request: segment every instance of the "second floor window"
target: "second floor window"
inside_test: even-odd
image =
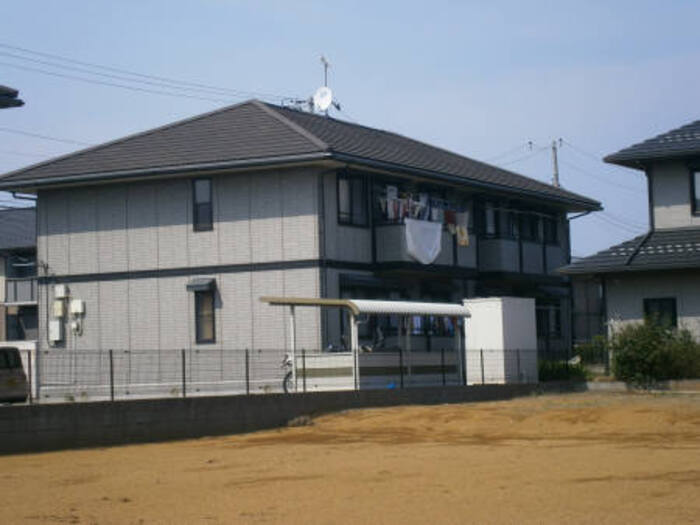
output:
[[[537,241],[540,239],[539,224],[539,218],[537,215],[526,213],[522,213],[520,219],[520,229],[519,227],[520,236],[523,240],[530,241]]]
[[[692,205],[692,212],[696,215],[700,215],[700,171],[695,171],[691,173],[692,179],[692,190],[693,194],[691,195]]]
[[[368,207],[367,186],[365,177],[358,175],[339,174],[338,179],[338,223],[343,224],[357,226],[368,226]]]
[[[547,217],[543,219],[543,225],[544,241],[549,244],[558,244],[558,227],[556,219]]]
[[[193,198],[193,227],[194,231],[205,231],[213,229],[212,183],[211,179],[207,178],[201,178],[192,180]]]

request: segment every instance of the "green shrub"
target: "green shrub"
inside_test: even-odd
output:
[[[539,382],[556,381],[584,381],[588,379],[588,373],[584,366],[580,363],[576,364],[571,364],[566,361],[543,360],[538,363]]]
[[[583,363],[587,365],[606,364],[608,359],[608,350],[607,339],[601,335],[597,335],[588,343],[584,343],[576,346],[574,352],[576,354],[580,356]]]
[[[700,345],[694,341],[689,331],[684,329],[677,330],[647,319],[644,323],[624,326],[614,334],[608,344],[613,354],[613,371],[616,378],[643,386],[663,380],[693,378],[700,377]]]

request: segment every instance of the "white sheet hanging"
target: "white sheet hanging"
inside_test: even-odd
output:
[[[434,262],[440,254],[441,249],[442,223],[405,218],[405,234],[407,250],[408,254],[418,261],[423,264],[430,264]]]

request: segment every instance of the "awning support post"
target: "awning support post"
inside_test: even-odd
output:
[[[295,309],[295,305],[290,305],[290,349],[292,365],[291,367],[292,377],[292,383],[294,387],[295,392],[297,388],[296,375],[296,328]]]
[[[358,326],[356,316],[351,310],[349,313],[350,323],[350,346],[353,357],[353,377],[355,390],[359,390],[360,385],[359,380],[359,349]]]

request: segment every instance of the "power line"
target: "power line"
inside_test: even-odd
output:
[[[561,158],[560,162],[579,172],[602,182],[626,191],[631,192],[637,195],[640,195],[640,190],[620,184],[603,177],[601,177],[585,170],[572,163],[562,159]]]
[[[599,213],[595,213],[590,216],[602,221],[607,225],[624,231],[631,234],[636,235],[644,232],[643,228],[638,228],[630,226],[625,225],[621,223],[616,222],[609,217],[605,215]]]
[[[45,158],[50,157],[54,154],[47,154],[31,153],[18,151],[6,150],[0,150],[0,153],[32,158]]]
[[[503,152],[499,154],[488,158],[483,161],[487,163],[491,163],[497,160],[508,156],[513,153],[521,151],[525,147],[532,146],[533,142],[526,142],[520,144],[517,146]]]
[[[172,85],[173,88],[181,88],[184,86],[197,89],[218,92],[219,95],[230,95],[238,97],[254,97],[278,99],[294,98],[289,95],[285,95],[253,91],[240,90],[176,79],[168,77],[145,74],[133,71],[95,63],[78,60],[61,55],[32,50],[27,48],[0,43],[0,47],[22,52],[22,53],[35,55],[79,65],[132,76],[164,82]],[[26,60],[33,60],[27,57]]]
[[[41,139],[46,140],[70,144],[85,146],[90,146],[94,145],[94,144],[68,139],[61,138],[29,132],[5,127],[0,127],[0,131],[32,137]]]
[[[548,148],[548,145],[537,149],[527,155],[518,158],[505,163],[499,164],[500,167],[508,166],[508,165],[523,161],[532,158]]]
[[[169,96],[176,97],[194,99],[212,102],[230,103],[231,100],[213,98],[194,95],[190,95],[182,93],[176,93],[140,87],[97,80],[61,73],[48,71],[23,65],[4,62],[0,62],[0,65],[12,67],[19,69],[51,76],[81,81],[88,83],[113,87],[117,87],[128,90]]]
[[[573,144],[567,140],[563,140],[564,143],[569,146],[573,150],[581,155],[585,156],[599,163],[603,163],[602,156],[599,156]],[[606,164],[606,167],[613,168],[619,170],[624,169],[619,166],[614,165]],[[623,170],[627,173],[630,172],[627,170]],[[634,172],[638,174],[635,169]]]

